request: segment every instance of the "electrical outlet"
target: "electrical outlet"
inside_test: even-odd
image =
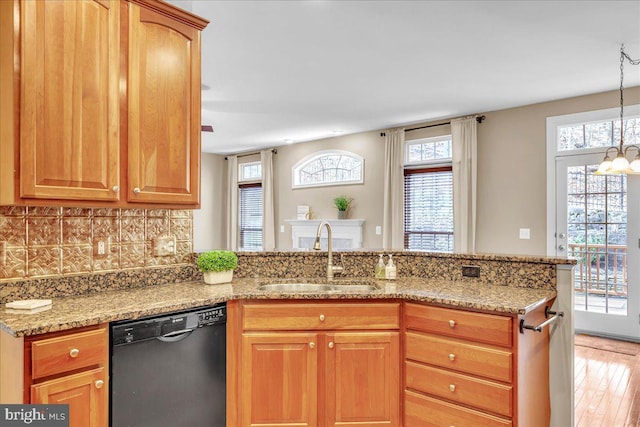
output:
[[[376,225],[375,230],[376,235],[381,235],[382,233],[382,228],[381,226],[377,226]]]
[[[0,266],[4,266],[6,263],[6,241],[0,241]]]
[[[479,277],[480,275],[480,266],[464,265],[462,267],[462,276],[465,277]]]
[[[160,236],[155,238],[153,242],[153,255],[157,257],[166,256],[170,256],[175,255],[176,251],[176,240],[175,236]]]
[[[519,231],[519,238],[522,239],[530,239],[530,229],[528,228],[520,228]]]
[[[110,243],[110,237],[98,237],[93,239],[93,258],[103,258],[107,257],[111,250]]]

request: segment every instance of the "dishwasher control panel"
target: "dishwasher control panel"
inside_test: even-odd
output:
[[[113,322],[111,328],[111,335],[112,345],[115,346],[167,336],[174,336],[177,334],[188,332],[197,328],[226,323],[226,304],[221,304],[211,307],[198,309],[190,311],[176,313],[131,321]]]
[[[226,307],[227,306],[223,305],[208,309],[198,312],[198,326],[200,327],[215,324],[217,323],[226,322]]]

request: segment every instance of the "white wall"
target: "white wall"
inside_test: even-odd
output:
[[[201,209],[193,211],[193,252],[198,252],[215,249],[222,249],[226,247],[225,204],[226,170],[224,156],[202,152],[201,195]]]

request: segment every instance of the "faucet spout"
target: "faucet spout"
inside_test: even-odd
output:
[[[326,226],[327,230],[328,240],[328,250],[327,273],[327,279],[333,279],[335,273],[340,273],[344,270],[342,266],[337,266],[333,265],[332,233],[332,229],[330,223],[324,219],[319,225],[317,229],[316,237],[315,242],[313,248],[315,250],[320,250],[320,239],[323,226]]]

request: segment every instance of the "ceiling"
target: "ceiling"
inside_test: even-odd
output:
[[[240,152],[354,133],[484,112],[615,89],[619,88],[619,50],[621,42],[632,59],[640,58],[640,1],[251,1],[174,0],[170,2],[212,21],[202,34],[202,122],[213,126],[215,133],[202,133],[203,151],[222,154]],[[625,87],[640,85],[640,67],[625,63]]]

